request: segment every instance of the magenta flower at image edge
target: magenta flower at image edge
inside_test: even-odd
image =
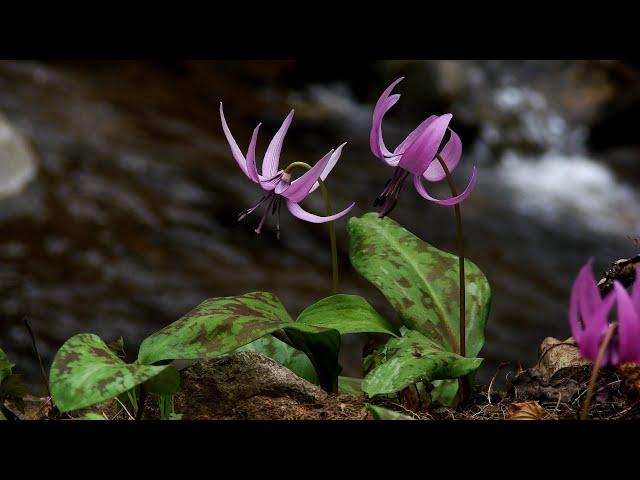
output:
[[[280,209],[283,201],[291,214],[299,219],[313,223],[324,223],[338,219],[347,214],[353,207],[355,203],[338,213],[327,216],[319,216],[306,211],[298,204],[319,187],[318,179],[325,180],[339,159],[345,142],[335,150],[331,150],[314,165],[311,169],[295,180],[291,181],[291,174],[282,170],[278,170],[280,156],[285,136],[292,122],[294,110],[289,113],[282,125],[269,144],[262,163],[262,174],[258,173],[256,165],[256,144],[260,123],[255,127],[245,158],[230,131],[225,119],[221,101],[220,106],[220,116],[225,136],[231,148],[232,155],[242,170],[249,179],[258,184],[267,192],[254,207],[247,209],[239,215],[238,220],[241,220],[266,202],[266,210],[255,232],[259,234],[270,211],[277,216],[277,228],[279,233],[279,219]]]
[[[382,121],[386,113],[400,98],[399,94],[390,95],[393,88],[405,78],[401,77],[392,83],[381,95],[375,107],[370,135],[370,147],[373,154],[395,170],[380,196],[376,199],[374,206],[382,206],[379,216],[384,217],[394,208],[403,183],[409,175],[413,175],[413,184],[419,194],[424,198],[440,205],[454,205],[461,202],[469,196],[477,181],[477,170],[474,165],[470,182],[461,194],[451,198],[442,200],[433,197],[426,191],[422,181],[437,182],[446,178],[446,173],[436,157],[438,153],[451,173],[458,165],[462,151],[462,144],[459,136],[448,127],[453,115],[447,114],[440,116],[432,115],[424,121],[414,130],[391,152],[386,148],[382,134]],[[448,130],[451,137],[439,153],[438,149]]]
[[[623,364],[629,362],[640,362],[640,278],[635,280],[630,297],[627,291],[618,281],[614,281],[614,289],[602,299],[592,271],[591,259],[580,271],[574,283],[571,294],[569,309],[569,320],[571,331],[583,357],[595,362],[607,331],[610,325],[608,318],[614,306],[617,302],[617,330],[606,351],[602,366]]]

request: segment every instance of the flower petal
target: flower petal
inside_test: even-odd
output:
[[[398,165],[402,168],[416,175],[423,175],[428,167],[435,158],[452,117],[450,113],[435,118],[428,126],[422,130],[415,140],[406,148]]]
[[[288,199],[286,199],[286,204],[288,209],[292,215],[302,220],[312,223],[323,223],[335,220],[347,214],[354,206],[355,202],[345,209],[339,213],[328,216],[320,216],[312,214],[302,209],[299,204]]]
[[[414,175],[413,184],[420,196],[439,205],[448,206],[454,205],[463,201],[470,195],[477,181],[477,170],[474,165],[472,173],[472,176],[467,186],[463,192],[457,196],[442,200],[433,197],[427,193],[422,183],[422,175]]]
[[[327,165],[321,174],[319,178],[323,181],[325,181],[329,174],[336,164],[340,157],[343,148],[347,142],[345,142],[337,148],[331,156]],[[309,192],[309,194],[315,191],[319,186],[319,182],[316,182],[312,187]],[[299,180],[298,178],[291,183],[296,184]]]
[[[262,176],[261,180],[265,181],[264,177],[271,178],[278,172],[279,159],[284,139],[285,136],[292,122],[294,114],[294,110],[292,110],[285,119],[282,125],[271,141],[266,151],[262,166]]]
[[[582,316],[585,329],[578,344],[582,356],[594,362],[595,362],[602,342],[609,325],[607,319],[616,299],[615,292],[612,291],[603,299],[597,308],[586,316]],[[610,353],[615,349],[609,346],[609,353],[606,355],[602,366],[607,365],[612,357],[616,357]]]
[[[258,134],[261,124],[258,124],[254,130],[252,136],[250,144],[247,151],[246,160],[246,173],[249,178],[256,183],[260,183],[259,175],[257,171],[255,159],[256,159],[256,150],[257,138]]]
[[[245,175],[249,176],[247,172],[246,160],[231,133],[226,121],[223,110],[223,105],[220,101],[220,116],[223,129],[226,138],[228,142],[231,149],[232,155],[238,164]]]
[[[394,151],[394,155],[401,155],[406,149],[423,131],[425,129],[438,117],[436,115],[432,115],[425,120],[417,127],[398,145]]]
[[[636,269],[636,276],[632,289],[632,293],[631,298],[635,308],[636,308],[636,311],[640,312],[640,275]]]
[[[618,315],[618,331],[619,359],[620,363],[631,362],[640,362],[640,320],[637,312],[626,290],[618,281],[614,281],[614,289],[617,295]]]
[[[281,194],[296,203],[303,200],[309,193],[311,189],[327,166],[331,159],[334,150],[332,150],[323,157],[308,171],[300,177],[290,184],[292,185]]]
[[[592,262],[591,258],[588,262],[580,271],[576,281],[578,285],[579,293],[578,298],[580,315],[584,318],[587,318],[595,313],[601,306],[603,301],[600,294],[592,269]]]
[[[284,171],[279,171],[271,177],[264,177],[260,176],[260,184],[263,189],[267,191],[271,191],[275,189],[275,188],[281,180],[281,177]]]
[[[460,138],[453,130],[449,129],[451,133],[451,137],[445,145],[440,154],[450,172],[453,172],[460,160],[462,151],[462,144]],[[446,178],[446,174],[439,161],[433,161],[428,167],[424,174],[424,177],[427,181],[434,182],[440,181]]]
[[[390,96],[391,92],[396,85],[402,81],[405,77],[400,77],[387,87],[378,99],[374,109],[372,121],[372,126],[370,134],[370,147],[373,154],[380,159],[384,161],[386,156],[392,156],[391,152],[389,152],[384,143],[382,135],[382,120],[387,111],[395,104],[400,97],[398,94]]]

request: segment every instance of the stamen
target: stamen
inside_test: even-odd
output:
[[[401,190],[406,179],[409,174],[409,172],[397,166],[392,177],[387,183],[381,195],[374,201],[374,206],[378,206],[382,205],[382,209],[378,215],[381,218],[389,214],[394,208],[397,202]]]
[[[272,194],[268,194],[264,196],[263,196],[258,203],[254,206],[243,211],[238,214],[238,221],[242,221],[243,219],[254,211],[260,206],[264,203],[264,201]]]
[[[275,195],[269,195],[270,200],[269,204],[266,209],[258,226],[255,230],[255,233],[260,234],[265,221],[268,214],[271,208],[273,202],[276,197]]]

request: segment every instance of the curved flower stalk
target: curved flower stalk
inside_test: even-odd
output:
[[[636,279],[633,286],[631,296],[619,281],[614,281],[614,289],[602,299],[592,271],[591,259],[580,271],[572,288],[569,309],[569,322],[572,334],[583,357],[593,362],[592,374],[581,418],[586,419],[598,372],[601,367],[631,362],[640,363],[640,279]],[[612,321],[608,317],[617,305],[617,318]]]
[[[338,219],[347,214],[353,207],[355,203],[338,213],[326,216],[320,216],[307,212],[299,205],[310,193],[314,192],[327,177],[339,159],[345,142],[335,150],[331,150],[303,175],[292,181],[292,177],[287,169],[279,169],[279,161],[284,139],[293,119],[294,109],[289,113],[282,125],[269,144],[262,163],[262,174],[258,173],[256,163],[256,146],[260,123],[255,128],[245,157],[242,153],[229,129],[224,115],[222,102],[220,104],[220,116],[224,133],[229,144],[234,158],[245,175],[267,192],[256,205],[240,213],[238,217],[239,222],[265,203],[265,211],[255,231],[259,234],[269,213],[276,215],[278,238],[279,236],[279,220],[280,210],[283,202],[292,215],[302,220],[313,223],[324,223]]]
[[[450,173],[457,167],[461,157],[462,145],[460,138],[449,126],[453,115],[445,114],[440,116],[432,115],[425,120],[402,141],[392,152],[387,149],[382,134],[382,121],[386,113],[400,98],[399,94],[391,95],[392,89],[405,78],[401,77],[392,83],[381,95],[374,109],[370,139],[370,147],[373,154],[389,166],[394,168],[394,173],[382,192],[373,203],[375,207],[382,206],[378,216],[383,217],[390,213],[395,206],[404,181],[412,174],[415,190],[425,199],[440,205],[457,205],[469,196],[477,181],[477,171],[475,165],[469,183],[461,194],[453,193],[453,197],[446,199],[437,199],[430,195],[424,187],[423,180],[434,183],[450,177]],[[439,148],[448,131],[449,138],[444,147]]]

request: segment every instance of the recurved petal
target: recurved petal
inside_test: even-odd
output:
[[[300,177],[290,184],[292,185],[283,192],[283,196],[297,203],[303,200],[309,193],[314,184],[318,179],[329,163],[334,150],[332,150],[323,157],[308,171]]]
[[[395,104],[400,97],[398,94],[390,96],[391,92],[396,85],[402,81],[405,77],[400,77],[385,89],[379,98],[375,106],[372,121],[372,126],[370,134],[370,147],[373,154],[381,160],[385,160],[385,157],[392,155],[385,146],[382,135],[382,120],[387,111]]]
[[[618,343],[619,347],[620,363],[631,362],[640,362],[640,320],[637,312],[626,290],[618,281],[614,281],[614,289],[617,295],[618,313]]]
[[[253,132],[252,137],[250,144],[248,148],[246,159],[246,173],[248,177],[256,183],[260,183],[259,175],[257,171],[256,164],[256,150],[257,138],[258,134],[261,124],[258,124]]]
[[[329,174],[337,163],[341,155],[342,150],[344,146],[345,146],[347,142],[345,142],[337,148],[330,158],[329,161],[320,176],[321,181],[325,181]],[[319,182],[316,182],[312,187],[309,192],[309,194],[315,191],[319,186]],[[300,180],[298,178],[292,182],[294,184]]]
[[[401,158],[398,166],[416,175],[423,175],[428,167],[435,158],[452,117],[450,113],[435,118],[428,127],[423,129],[414,141],[408,145]]]
[[[471,178],[468,185],[462,193],[456,196],[444,200],[433,197],[426,191],[422,182],[422,175],[414,175],[413,183],[419,195],[428,200],[440,205],[447,206],[458,204],[467,198],[471,193],[477,182],[477,170],[474,165]]]
[[[338,213],[328,216],[320,216],[312,214],[302,209],[299,204],[288,199],[286,199],[286,205],[291,214],[296,217],[302,220],[312,223],[323,223],[335,220],[340,218],[348,213],[354,207],[355,203],[353,203],[348,207],[342,211]]]
[[[294,110],[292,110],[285,119],[282,125],[271,141],[266,151],[262,166],[262,177],[272,177],[278,172],[279,161],[284,139],[293,119],[294,114]]]
[[[223,129],[226,138],[228,142],[231,149],[232,155],[240,167],[243,172],[248,176],[247,171],[246,160],[231,133],[226,121],[223,110],[223,105],[220,101],[220,116]]]
[[[460,138],[453,130],[449,129],[451,133],[450,138],[440,153],[440,155],[446,164],[449,171],[453,172],[460,160],[462,151],[462,144]],[[424,174],[424,177],[427,181],[434,182],[440,181],[446,178],[446,174],[439,161],[433,161],[428,167]]]

